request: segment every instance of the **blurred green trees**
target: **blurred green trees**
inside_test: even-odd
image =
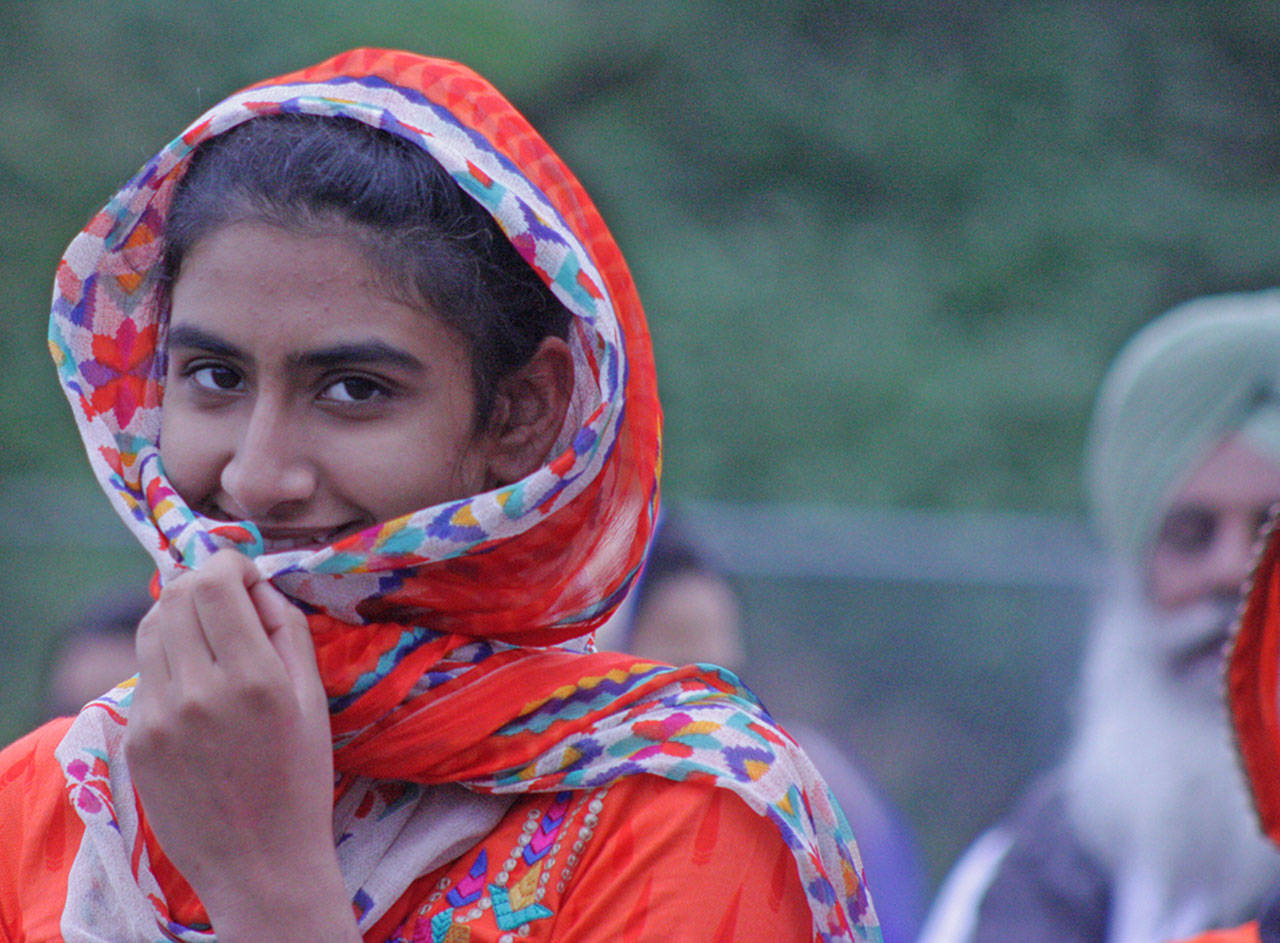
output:
[[[1269,3],[1006,2],[683,0],[306,3],[285,7],[213,0],[53,0],[0,7],[0,48],[8,65],[0,80],[0,269],[6,288],[1,343],[11,382],[0,402],[0,472],[67,469],[77,452],[40,341],[50,277],[59,251],[80,224],[144,158],[208,104],[242,84],[358,43],[390,45],[462,58],[502,86],[585,179],[627,250],[651,316],[667,409],[669,489],[680,495],[935,506],[1074,509],[1079,446],[1094,386],[1120,342],[1140,323],[1188,295],[1280,283],[1275,241],[1280,157],[1280,13]]]

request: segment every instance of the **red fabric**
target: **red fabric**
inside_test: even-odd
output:
[[[693,665],[666,671],[579,716],[565,718],[537,734],[529,732],[497,738],[490,735],[511,720],[529,713],[559,688],[573,688],[591,677],[653,667],[652,663],[611,651],[584,656],[553,649],[536,651],[522,650],[497,654],[460,679],[387,711],[382,720],[350,743],[335,750],[335,766],[339,771],[377,778],[428,783],[474,780],[526,763],[572,733],[590,729],[605,716],[620,714],[630,704],[643,703],[646,695],[680,682],[702,688],[716,688],[717,678]],[[335,735],[342,733],[340,718],[334,718]]]
[[[6,878],[0,882],[0,933],[6,943],[39,943],[61,939],[60,921],[65,900],[67,875],[84,830],[83,823],[67,800],[63,772],[53,758],[53,750],[71,723],[70,717],[53,721],[0,751],[0,873]]]
[[[1235,929],[1211,931],[1188,940],[1180,941],[1180,943],[1260,943],[1259,926],[1257,920]]]
[[[731,793],[696,785],[667,783],[652,777],[634,777],[612,786],[603,797],[603,808],[574,866],[574,879],[563,894],[556,890],[557,879],[575,845],[564,842],[542,902],[554,915],[529,923],[530,934],[520,940],[628,943],[809,943],[811,920],[791,853],[775,832]],[[482,854],[487,858],[490,880],[514,847],[530,814],[551,807],[556,796],[543,794],[522,799],[483,843],[450,865],[424,877],[404,898],[421,903],[433,887],[466,887],[469,873]],[[422,927],[443,907],[402,904],[369,932],[367,940],[433,939]],[[488,914],[470,924],[468,943],[496,943],[501,933]],[[563,828],[571,839],[582,834],[583,813],[570,816]]]
[[[554,864],[541,903],[552,915],[529,921],[528,942],[573,940],[577,943],[784,943],[810,940],[811,917],[791,854],[776,829],[728,791],[640,776],[620,781],[604,792],[577,793],[556,836],[560,845],[542,864]],[[65,903],[67,876],[83,825],[69,803],[53,750],[70,721],[64,719],[51,723],[0,752],[0,866],[7,879],[0,883],[0,937],[7,943],[45,943],[62,939],[58,923]],[[492,894],[492,878],[517,846],[526,823],[558,802],[555,793],[521,797],[487,839],[451,864],[423,877],[365,937],[368,941],[432,939],[427,929],[414,927],[451,904],[443,897],[423,907],[434,887],[467,888],[469,875],[482,855],[489,864],[483,893]],[[502,933],[489,907],[470,925],[469,943],[497,943]],[[592,822],[589,802],[601,795],[602,809]],[[571,867],[573,879],[557,891],[561,870]]]
[[[1280,529],[1272,528],[1248,591],[1239,627],[1229,656],[1227,674],[1229,702],[1242,761],[1251,786],[1255,805],[1264,831],[1273,841],[1280,842],[1280,702],[1280,552]]]

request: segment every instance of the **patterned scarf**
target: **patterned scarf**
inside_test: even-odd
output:
[[[815,940],[880,939],[849,827],[811,764],[730,673],[704,667],[673,668],[592,650],[590,634],[625,594],[641,566],[657,503],[661,414],[644,316],[620,252],[578,181],[516,110],[479,76],[454,63],[397,52],[360,49],[242,91],[215,106],[143,167],[71,244],[57,271],[49,344],[96,474],[116,509],[155,560],[163,583],[229,545],[255,557],[261,572],[308,613],[331,710],[344,871],[364,930],[404,891],[388,874],[420,874],[457,849],[420,848],[411,823],[426,816],[438,783],[491,795],[593,788],[638,772],[729,788],[778,828],[794,855],[813,912]],[[354,118],[400,136],[429,152],[498,223],[516,248],[573,314],[574,396],[559,440],[543,468],[511,486],[415,512],[320,548],[265,555],[255,526],[207,519],[189,508],[164,477],[157,446],[163,378],[163,315],[156,279],[167,205],[193,147],[255,116],[297,112]],[[86,825],[63,923],[69,942],[115,913],[122,939],[211,941],[135,805],[121,746],[132,690],[127,684],[85,708],[58,749],[72,802]],[[483,833],[504,807],[475,800],[479,821],[459,828]]]

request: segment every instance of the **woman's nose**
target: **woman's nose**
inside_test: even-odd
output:
[[[317,481],[315,468],[306,450],[304,432],[289,417],[286,411],[270,403],[258,403],[254,408],[230,458],[222,468],[220,482],[222,489],[248,519],[259,521],[286,516],[302,508],[315,493]]]

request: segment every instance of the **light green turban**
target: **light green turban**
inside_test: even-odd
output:
[[[1086,452],[1086,489],[1093,524],[1108,551],[1138,565],[1156,534],[1170,497],[1217,443],[1232,433],[1241,433],[1259,453],[1280,463],[1280,289],[1253,293],[1212,296],[1184,303],[1144,327],[1122,350],[1104,380],[1096,406]]]

